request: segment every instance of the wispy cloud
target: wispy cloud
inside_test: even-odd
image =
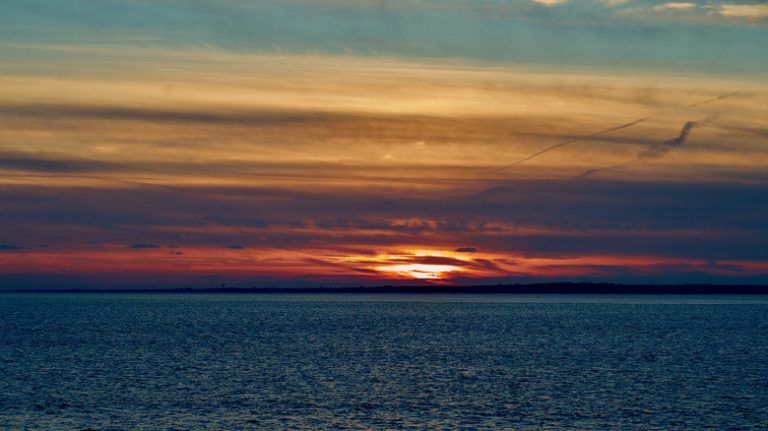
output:
[[[688,10],[695,9],[700,6],[696,3],[686,2],[670,2],[659,5],[655,6],[652,8],[657,11],[674,10]]]
[[[548,6],[552,6],[564,3],[570,0],[533,0],[534,2]]]
[[[474,253],[478,251],[478,249],[474,247],[462,247],[458,248],[454,251],[461,253]]]
[[[752,19],[763,19],[768,18],[768,4],[762,3],[756,4],[724,4],[712,7],[716,12],[725,17],[743,18]]]
[[[130,248],[135,250],[152,249],[158,249],[162,247],[160,246],[155,244],[135,243],[131,245],[130,244]]]
[[[725,19],[754,21],[768,19],[768,5],[761,3],[749,4],[737,3],[705,2],[668,2],[653,6],[648,9],[639,6],[621,11],[621,14],[643,16],[645,11],[649,10],[658,14],[662,14],[671,17],[694,19],[704,22],[708,20],[714,22]]]
[[[668,23],[684,22],[691,26],[705,28],[714,24],[721,26],[725,24],[738,25],[750,24],[761,28],[768,16],[768,6],[764,3],[757,3],[749,4],[712,1],[713,2],[669,2],[658,4],[634,3],[630,6],[617,10],[617,17],[635,18],[642,21],[662,19]]]

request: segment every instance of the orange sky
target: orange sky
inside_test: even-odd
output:
[[[85,58],[80,70],[65,74],[0,74],[0,184],[1,203],[0,268],[2,287],[117,284],[136,285],[353,285],[396,282],[471,283],[571,280],[646,282],[766,282],[767,151],[764,143],[768,126],[768,90],[760,78],[514,66],[467,61],[344,55],[253,54],[220,50],[208,51],[33,45],[33,53],[61,49]],[[132,63],[131,71],[122,72],[113,58]]]

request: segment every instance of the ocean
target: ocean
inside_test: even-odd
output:
[[[644,430],[768,430],[768,297],[744,296],[471,295],[347,294],[18,294],[0,293],[0,430]]]

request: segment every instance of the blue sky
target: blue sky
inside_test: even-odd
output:
[[[138,45],[171,47],[210,46],[234,51],[351,53],[359,55],[388,55],[441,58],[448,57],[470,58],[490,62],[684,70],[693,72],[760,73],[768,66],[763,44],[768,38],[766,2],[710,2],[674,3],[654,1],[567,1],[550,5],[529,1],[299,1],[295,0],[269,1],[120,0],[98,1],[9,0],[0,4],[0,40],[4,43],[56,43]],[[724,14],[723,6],[752,6]]]

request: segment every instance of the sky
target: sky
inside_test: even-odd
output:
[[[768,1],[537,0],[7,0],[0,3],[0,289],[38,288],[283,287],[528,283],[562,281],[641,283],[768,283]]]

